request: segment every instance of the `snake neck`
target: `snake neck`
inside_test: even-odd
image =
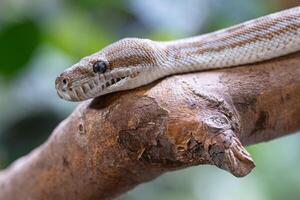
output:
[[[171,74],[182,73],[235,66],[253,63],[270,59],[285,55],[300,50],[300,7],[290,9],[269,15],[218,31],[195,37],[167,42],[159,42],[165,55],[165,59],[162,67],[167,74]]]

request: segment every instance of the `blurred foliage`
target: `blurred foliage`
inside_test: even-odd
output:
[[[156,40],[169,40],[198,34],[211,31],[244,21],[280,9],[280,0],[261,0],[245,1],[229,0],[225,1],[219,0],[112,0],[0,0],[0,7],[0,148],[0,167],[5,168],[14,160],[21,156],[26,154],[45,141],[56,125],[72,111],[76,104],[60,100],[57,96],[53,85],[55,78],[59,73],[82,57],[90,54],[119,39],[126,37],[144,37]],[[210,166],[204,167],[195,167],[167,174],[150,183],[142,185],[120,198],[124,200],[181,199],[191,200],[198,199],[251,199],[262,200],[300,199],[300,177],[297,167],[300,163],[300,154],[299,136],[295,135],[265,144],[255,145],[249,149],[255,160],[258,167],[246,178],[238,179],[225,172]]]
[[[29,20],[25,20],[17,23],[8,24],[4,27],[0,33],[0,53],[1,57],[0,62],[0,73],[6,76],[12,76],[21,69],[26,66],[27,63],[33,54],[34,51],[38,45],[40,41],[40,32],[37,26],[33,21]]]
[[[70,13],[64,13],[64,15],[59,21],[52,24],[51,28],[48,32],[47,36],[47,40],[52,43],[59,48],[77,57],[81,57],[99,50],[99,48],[103,47],[107,45],[113,41],[110,33],[104,29],[99,29],[99,26],[95,26],[86,16],[78,14]]]

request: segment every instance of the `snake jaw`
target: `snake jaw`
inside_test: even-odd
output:
[[[88,98],[90,98],[96,96],[114,92],[118,91],[131,89],[135,87],[132,83],[136,82],[136,79],[139,79],[139,75],[141,74],[141,70],[140,67],[132,67],[128,69],[121,68],[113,70],[108,74],[102,77],[103,78],[95,76],[93,79],[93,84],[94,82],[96,86],[94,89],[88,90],[86,94],[87,94]]]
[[[141,67],[130,67],[128,68],[118,68],[111,70],[104,74],[93,74],[87,78],[82,78],[77,80],[73,80],[69,79],[68,74],[63,74],[58,77],[55,82],[57,93],[59,97],[65,100],[72,101],[80,101],[110,93],[118,91],[131,89],[135,87],[135,83],[141,74],[142,70]],[[64,83],[65,80],[68,83]]]

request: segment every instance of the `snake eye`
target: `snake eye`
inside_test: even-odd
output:
[[[106,69],[107,71],[107,66],[105,62],[103,61],[98,61],[94,63],[93,66],[93,71],[96,73],[105,73]]]

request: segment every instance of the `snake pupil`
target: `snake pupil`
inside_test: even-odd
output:
[[[105,73],[106,69],[107,71],[107,66],[105,62],[103,61],[98,61],[94,63],[93,66],[93,71],[96,73]]]

